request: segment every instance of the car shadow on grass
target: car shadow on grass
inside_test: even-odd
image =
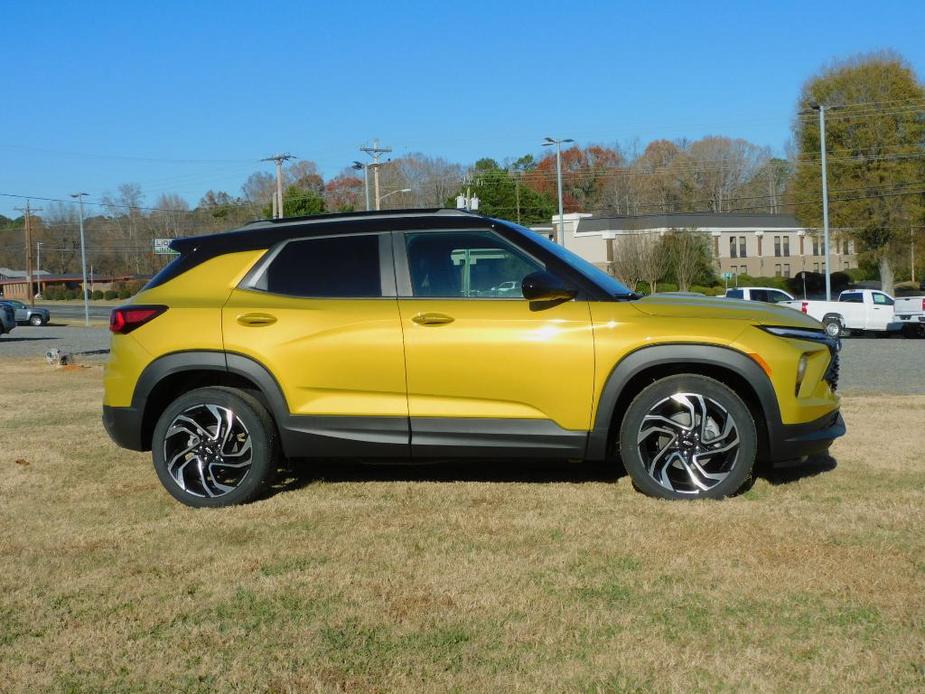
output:
[[[796,482],[802,479],[813,477],[835,470],[837,466],[837,460],[829,454],[814,455],[802,462],[791,465],[778,467],[760,466],[756,473],[758,477],[763,479],[774,485],[782,485]]]
[[[293,460],[282,476],[286,479],[274,488],[274,492],[296,489],[318,482],[471,482],[494,483],[565,483],[614,482],[626,475],[623,464],[556,461],[505,460],[454,460],[421,462],[371,463],[341,460]]]
[[[391,463],[338,460],[293,460],[287,469],[281,472],[279,483],[273,486],[270,494],[297,489],[319,482],[465,482],[523,484],[578,483],[613,483],[628,475],[621,461],[615,460],[601,463],[589,462],[545,461],[503,459],[499,460],[453,460],[413,463],[402,461]],[[756,469],[756,477],[765,480],[774,486],[788,484],[836,469],[837,461],[829,455],[811,457],[802,463],[784,468],[773,468],[761,465]]]

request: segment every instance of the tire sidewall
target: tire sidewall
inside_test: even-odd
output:
[[[823,321],[826,334],[830,337],[839,337],[843,330],[842,324],[840,320],[836,318],[828,318]],[[836,328],[834,334],[830,332],[830,328],[833,324]]]
[[[640,392],[628,407],[620,427],[620,452],[625,467],[638,490],[650,496],[667,499],[687,500],[724,498],[735,494],[750,482],[757,454],[757,433],[754,419],[748,407],[736,393],[719,381],[705,376],[695,375],[675,375],[657,381]],[[686,494],[671,491],[661,485],[650,476],[637,450],[636,439],[643,418],[656,403],[680,392],[698,393],[714,400],[724,407],[733,418],[739,433],[740,445],[737,459],[727,478],[707,491],[696,494]]]
[[[256,399],[245,393],[228,388],[210,387],[191,391],[177,398],[164,411],[159,418],[152,435],[152,457],[155,470],[163,486],[175,499],[191,507],[220,507],[246,503],[253,500],[261,493],[274,472],[276,463],[276,442],[275,431],[268,413]],[[252,463],[247,475],[235,490],[219,497],[201,497],[188,493],[179,487],[167,471],[163,447],[166,431],[176,416],[190,407],[205,403],[218,405],[230,409],[241,419],[250,436],[252,449]]]

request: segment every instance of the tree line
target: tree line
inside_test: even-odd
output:
[[[793,124],[793,144],[785,157],[774,157],[770,149],[738,138],[714,135],[695,140],[656,140],[645,145],[576,145],[561,151],[564,210],[620,215],[691,212],[794,213],[805,226],[821,227],[820,132],[814,104],[828,105],[827,144],[832,226],[851,229],[865,262],[878,269],[886,285],[907,274],[901,260],[925,225],[925,90],[910,66],[898,55],[883,53],[836,62],[808,80],[800,93]],[[85,227],[91,264],[101,273],[151,274],[166,262],[152,253],[152,239],[212,233],[271,216],[276,179],[269,170],[250,174],[236,192],[209,190],[194,207],[176,193],[148,199],[138,184],[126,183],[87,205]],[[456,196],[463,193],[480,198],[479,212],[527,224],[549,223],[557,209],[556,153],[547,151],[501,159],[483,158],[468,166],[424,153],[409,153],[384,162],[379,169],[383,209],[454,206]],[[313,161],[297,160],[283,168],[284,215],[291,216],[363,210],[367,205],[362,170],[348,167],[326,179]],[[76,207],[70,203],[49,201],[35,223],[34,240],[43,243],[42,268],[55,273],[79,272]],[[21,219],[0,218],[0,265],[21,269],[25,263]],[[616,272],[650,252],[629,240],[611,269]],[[657,248],[660,263],[670,265],[668,245]]]

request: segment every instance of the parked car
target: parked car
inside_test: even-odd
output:
[[[909,337],[925,337],[925,296],[913,296],[909,297],[896,297],[894,307],[895,317],[904,336]]]
[[[823,451],[846,430],[839,414],[837,345],[812,318],[786,308],[698,297],[664,296],[639,297],[602,270],[537,234],[512,223],[457,210],[424,210],[409,212],[348,213],[252,223],[237,231],[171,241],[179,255],[126,304],[113,310],[111,351],[105,374],[103,421],[114,442],[132,450],[151,450],[155,470],[168,492],[191,506],[221,506],[249,501],[262,494],[282,459],[347,458],[415,460],[511,458],[615,461],[618,453],[638,490],[668,499],[720,498],[746,486],[758,459],[772,463]],[[520,286],[503,298],[483,294],[513,276]]]
[[[797,300],[781,302],[781,305],[796,309],[816,319],[822,323],[828,335],[833,337],[846,336],[853,332],[894,332],[900,329],[894,318],[894,298],[882,291],[866,289],[841,291],[836,301]]]
[[[4,301],[13,307],[17,324],[22,325],[30,324],[34,326],[38,326],[47,325],[50,320],[50,313],[48,309],[30,306],[21,301],[10,299]]]
[[[794,297],[788,293],[778,289],[763,287],[737,287],[735,288],[728,288],[725,293],[725,298],[731,298],[768,303],[779,303],[787,301],[795,301]]]
[[[0,300],[0,335],[9,333],[16,327],[15,314],[15,309],[8,303]]]

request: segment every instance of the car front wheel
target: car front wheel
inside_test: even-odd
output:
[[[735,392],[719,381],[701,375],[674,375],[655,382],[637,395],[627,410],[620,429],[620,452],[625,466],[637,489],[651,496],[670,499],[721,498],[737,493],[750,483],[757,452],[757,436],[755,422],[747,406]]]
[[[32,315],[29,320],[32,325],[38,327],[43,325],[44,321],[40,315]]]
[[[154,466],[160,481],[169,493],[184,504],[195,507],[216,507],[246,503],[258,497],[269,483],[276,468],[278,450],[277,435],[270,415],[260,402],[247,393],[236,389],[221,387],[208,387],[191,391],[179,397],[167,407],[160,417],[153,432],[152,451]]]

